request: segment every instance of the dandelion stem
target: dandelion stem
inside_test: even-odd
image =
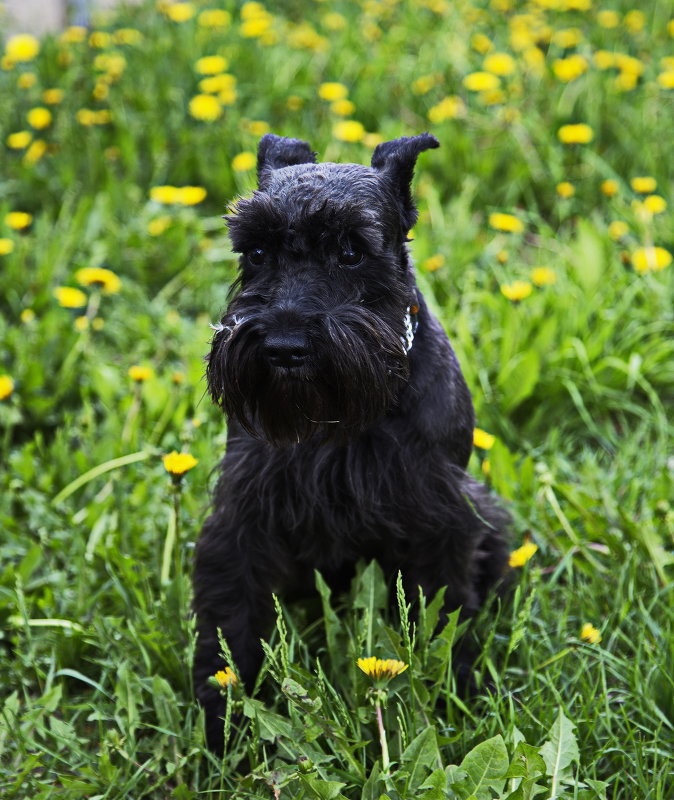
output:
[[[375,702],[376,718],[379,731],[381,749],[382,751],[382,769],[384,774],[388,773],[390,765],[389,755],[385,729],[384,728],[383,719],[380,701],[378,697]]]

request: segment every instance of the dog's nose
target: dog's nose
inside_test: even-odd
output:
[[[307,359],[309,352],[307,337],[300,333],[274,333],[266,335],[263,346],[263,353],[267,360],[272,366],[292,368],[301,366]]]

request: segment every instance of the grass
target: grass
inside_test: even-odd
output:
[[[0,550],[0,793],[3,798],[461,798],[669,799],[674,785],[674,650],[672,438],[674,355],[671,266],[654,261],[674,249],[671,117],[674,27],[667,3],[513,2],[409,2],[223,6],[219,27],[204,26],[208,4],[142,4],[98,20],[94,30],[45,39],[27,62],[5,57],[0,72],[0,369]],[[443,146],[420,159],[415,190],[421,213],[412,244],[421,287],[452,338],[475,399],[479,426],[497,437],[491,450],[476,449],[470,466],[504,498],[514,516],[513,549],[530,536],[540,549],[515,575],[513,596],[457,632],[455,618],[436,636],[437,603],[429,597],[417,622],[409,622],[404,599],[392,613],[376,566],[363,564],[348,597],[332,597],[320,580],[315,604],[280,609],[260,686],[232,690],[229,706],[244,723],[230,726],[227,754],[221,763],[205,751],[202,719],[189,682],[194,632],[189,612],[191,555],[226,434],[223,420],[204,395],[203,356],[236,269],[221,218],[231,198],[254,187],[253,170],[239,168],[265,130],[308,139],[324,160],[368,161],[375,142],[431,129]],[[199,93],[198,57],[224,55],[237,92],[221,98],[221,116],[211,123],[189,115],[189,100]],[[467,704],[456,694],[451,675],[452,646],[459,633],[475,642],[477,696]],[[471,92],[462,81],[482,68],[488,52],[509,53],[515,65],[496,90]],[[411,666],[379,690],[355,665],[358,657],[397,658]],[[208,194],[197,204],[161,204],[150,197],[153,186],[202,186]],[[173,450],[190,452],[199,462],[178,484],[166,474],[161,457]],[[77,281],[81,267],[108,267],[122,280],[116,293]],[[335,107],[318,95],[321,82],[342,82],[353,108]],[[567,123],[590,125],[591,142],[565,145],[557,131]],[[85,291],[84,306],[65,308],[53,294],[62,285]],[[517,217],[523,230],[506,232],[489,224],[493,211]],[[519,301],[506,299],[503,287],[524,280],[531,292]],[[47,127],[30,127],[28,113],[37,106],[50,109]],[[343,113],[358,125],[354,142],[338,138]],[[577,78],[561,80],[573,54],[586,60]],[[579,635],[585,622],[597,627],[602,640],[591,645]],[[645,193],[631,186],[635,177],[653,177],[656,188]],[[536,285],[533,268],[551,269],[554,283]],[[391,763],[384,768],[377,705]],[[148,378],[134,382],[127,370],[150,366]],[[33,215],[24,228],[6,215],[18,211]],[[559,195],[561,182],[572,183],[572,196]],[[9,136],[26,131],[21,148]]]

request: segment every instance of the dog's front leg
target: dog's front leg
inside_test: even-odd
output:
[[[255,562],[249,540],[233,527],[223,526],[222,516],[215,513],[206,523],[197,546],[194,576],[194,609],[196,614],[198,635],[193,673],[195,692],[205,710],[208,747],[215,752],[222,752],[224,700],[218,689],[210,685],[208,679],[226,666],[219,649],[218,628],[231,649],[238,676],[250,691],[253,687],[262,660],[261,637],[266,636],[273,620],[272,588],[269,580]]]

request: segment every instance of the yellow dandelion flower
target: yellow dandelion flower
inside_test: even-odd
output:
[[[244,151],[237,154],[232,160],[232,169],[236,172],[246,172],[256,167],[257,161],[256,155],[249,151]]]
[[[346,120],[336,124],[333,129],[333,135],[339,140],[347,142],[357,142],[362,140],[366,133],[364,126],[360,122],[353,120]]]
[[[429,92],[436,84],[437,80],[435,74],[431,74],[425,75],[419,77],[412,82],[411,87],[413,94],[418,95],[423,95]]]
[[[185,186],[180,188],[179,187],[176,197],[176,202],[182,205],[191,206],[198,204],[206,198],[207,192],[205,188],[196,186]]]
[[[21,322],[25,324],[29,324],[35,320],[35,312],[31,308],[23,309],[20,315]]]
[[[67,308],[79,308],[84,307],[87,303],[87,295],[81,290],[76,288],[63,286],[54,288],[53,294],[60,306]]]
[[[233,671],[228,665],[224,670],[217,671],[213,677],[218,686],[223,689],[234,688],[238,685],[239,679]]]
[[[656,78],[657,83],[661,88],[668,89],[674,89],[674,69],[669,69],[659,74]]]
[[[13,240],[6,238],[0,237],[0,256],[10,254],[14,249],[15,245]]]
[[[538,551],[538,546],[534,543],[528,540],[523,545],[510,553],[509,562],[510,567],[515,568],[524,566],[533,556]]]
[[[554,60],[552,66],[553,72],[558,80],[566,83],[577,79],[587,72],[589,65],[586,59],[578,54],[574,54],[566,58],[558,59]]]
[[[23,89],[29,89],[36,85],[37,81],[37,74],[30,72],[21,74],[18,78],[17,83],[18,88]]]
[[[617,11],[610,9],[602,9],[597,12],[596,18],[599,25],[606,29],[610,29],[618,27],[620,25],[621,19],[620,15]]]
[[[599,630],[590,623],[588,622],[583,624],[580,633],[580,638],[584,641],[590,644],[597,644],[601,642],[602,638]]]
[[[30,126],[35,129],[40,130],[46,128],[51,124],[52,118],[52,114],[47,108],[41,107],[35,107],[27,112],[26,118]]]
[[[330,12],[323,15],[321,20],[322,24],[327,30],[334,31],[338,31],[345,30],[348,25],[348,19],[338,12]]]
[[[612,239],[617,241],[627,235],[629,231],[629,226],[623,220],[615,220],[610,223],[608,227],[608,234]]]
[[[516,280],[511,283],[501,285],[500,288],[501,293],[509,300],[513,302],[518,302],[530,296],[533,290],[533,286],[530,282],[521,280]]]
[[[473,444],[477,449],[490,450],[493,446],[496,440],[496,437],[477,427],[474,429]]]
[[[44,102],[50,105],[56,105],[62,102],[64,98],[64,91],[59,88],[51,88],[45,90],[42,95]]]
[[[516,61],[509,53],[501,52],[497,52],[488,55],[483,62],[483,67],[485,71],[492,73],[498,76],[507,76],[513,74],[516,69]]]
[[[615,62],[617,67],[623,72],[629,75],[639,77],[643,74],[645,67],[644,62],[637,58],[623,53],[615,53]]]
[[[171,20],[178,23],[188,22],[195,14],[196,12],[194,5],[189,2],[178,2],[165,6],[163,10],[166,16]]]
[[[655,246],[648,246],[636,250],[632,255],[631,259],[635,270],[641,274],[653,271],[661,271],[671,264],[672,260],[672,254],[667,250],[661,247]]]
[[[172,217],[165,215],[151,220],[147,225],[147,230],[148,234],[154,237],[160,236],[163,232],[169,228],[172,222]]]
[[[667,207],[667,203],[663,196],[652,194],[645,197],[643,201],[643,208],[651,214],[655,215],[664,212]]]
[[[217,120],[223,115],[223,109],[221,104],[217,97],[209,94],[198,94],[191,99],[189,103],[189,114],[197,120],[211,122]]]
[[[176,187],[168,185],[154,186],[150,190],[150,198],[155,202],[166,205],[174,204],[178,202],[178,199],[180,190]]]
[[[524,229],[524,223],[517,217],[510,214],[499,212],[494,212],[489,215],[488,222],[490,227],[500,231],[515,233],[521,233]]]
[[[199,74],[208,75],[216,75],[223,72],[227,69],[228,63],[226,59],[219,55],[210,55],[198,59],[195,65],[195,69]]]
[[[100,267],[86,267],[78,270],[75,275],[76,279],[81,285],[99,287],[105,294],[112,294],[118,292],[121,287],[121,281],[118,275],[109,269]]]
[[[6,143],[10,149],[24,149],[29,146],[32,139],[32,133],[29,131],[18,131],[7,136]]]
[[[231,16],[229,12],[221,9],[206,9],[199,14],[198,19],[198,23],[201,27],[208,28],[227,28],[231,23]]]
[[[14,62],[28,62],[33,60],[38,54],[40,50],[40,44],[38,39],[34,36],[30,34],[18,34],[8,38],[5,47],[5,56]]]
[[[304,100],[300,97],[296,95],[289,95],[286,101],[286,107],[291,111],[298,111],[304,105]]]
[[[465,76],[463,80],[464,87],[470,91],[479,92],[497,90],[500,86],[500,78],[496,75],[490,72],[482,71],[476,71]]]
[[[188,453],[179,453],[173,450],[170,454],[164,455],[162,459],[164,467],[171,475],[180,476],[193,468],[199,461]]]
[[[355,104],[351,101],[347,99],[343,99],[332,102],[330,107],[332,112],[339,116],[350,116],[355,112],[356,108]]]
[[[639,10],[630,10],[625,15],[623,22],[624,26],[630,33],[635,34],[641,31],[644,27],[646,23],[646,18],[644,13]]]
[[[256,137],[261,137],[270,131],[270,125],[266,121],[258,120],[248,120],[242,122],[242,128],[248,133]]]
[[[583,144],[591,142],[594,137],[593,129],[589,125],[582,123],[564,125],[560,127],[557,133],[559,140],[565,144]]]
[[[538,287],[542,287],[548,285],[554,285],[557,281],[557,277],[556,273],[552,268],[545,266],[541,266],[531,270],[530,277],[533,284]]]
[[[26,228],[31,224],[33,219],[32,215],[26,212],[14,211],[16,212],[10,212],[5,216],[4,221],[7,226],[15,230],[22,230]]]
[[[23,163],[30,167],[38,162],[47,151],[47,143],[42,139],[37,139],[30,145],[23,158]]]
[[[616,54],[605,50],[598,50],[593,55],[593,61],[596,67],[601,70],[607,70],[616,66]]]
[[[143,40],[143,35],[139,30],[132,28],[120,28],[114,32],[112,36],[113,40],[116,44],[129,45],[135,45],[140,44]]]
[[[630,180],[630,184],[633,190],[641,194],[651,194],[656,190],[657,186],[656,179],[651,176],[642,176],[640,177],[635,177]]]
[[[348,89],[344,84],[337,82],[323,82],[318,89],[318,94],[321,99],[332,102],[345,99],[348,95]]]
[[[619,185],[617,181],[612,179],[607,179],[602,182],[600,188],[601,192],[608,197],[616,195],[619,190]]]
[[[89,329],[90,322],[87,316],[83,315],[77,317],[74,321],[73,325],[76,331],[81,332]]]
[[[140,383],[144,382],[154,377],[155,373],[152,367],[140,365],[132,365],[127,372],[128,376],[135,382]]]
[[[13,393],[15,384],[13,380],[10,376],[6,374],[2,374],[0,377],[0,400],[3,400],[9,397]]]
[[[466,112],[466,107],[464,101],[456,95],[452,95],[444,98],[437,104],[430,108],[427,115],[429,120],[434,123],[440,123],[446,120],[458,118],[465,116]]]
[[[422,267],[427,271],[435,271],[444,265],[445,261],[444,255],[440,254],[436,254],[429,257],[422,263]]]
[[[481,54],[489,52],[493,47],[492,41],[485,34],[477,33],[472,36],[470,44],[472,49]]]
[[[236,83],[236,77],[228,73],[223,73],[218,75],[214,75],[203,79],[199,82],[199,89],[205,93],[214,93],[229,92],[235,89]]]
[[[75,44],[82,43],[86,40],[87,30],[85,26],[69,26],[60,36],[60,42],[67,44]]]
[[[555,31],[552,36],[551,42],[563,50],[567,50],[578,46],[583,41],[583,34],[581,30],[577,28],[568,28]]]
[[[568,198],[572,197],[575,193],[575,188],[571,182],[564,181],[557,184],[556,189],[557,194],[562,198]]]
[[[496,259],[499,264],[506,264],[509,258],[509,253],[505,250],[499,250],[496,254]]]
[[[374,657],[360,658],[357,661],[357,665],[362,671],[376,682],[384,682],[389,680],[405,671],[410,666],[399,660],[393,659],[381,659]]]

